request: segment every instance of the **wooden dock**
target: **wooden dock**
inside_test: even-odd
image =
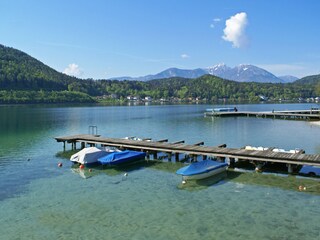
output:
[[[167,139],[156,141],[144,140],[140,141],[127,139],[102,137],[98,135],[72,135],[74,136],[57,137],[55,138],[57,142],[64,142],[64,151],[66,147],[66,143],[72,144],[72,148],[74,151],[77,147],[77,143],[80,143],[82,149],[88,145],[93,146],[99,145],[104,146],[115,147],[121,149],[129,149],[139,151],[143,151],[147,153],[147,157],[152,154],[156,160],[158,153],[165,153],[169,155],[168,159],[175,158],[175,161],[179,161],[180,154],[183,154],[195,157],[202,156],[204,160],[209,157],[219,158],[222,161],[228,161],[231,166],[236,160],[247,161],[258,164],[263,163],[282,163],[287,164],[289,172],[292,172],[294,168],[300,165],[307,165],[320,166],[320,154],[306,154],[301,151],[297,153],[275,152],[270,148],[267,150],[250,150],[243,148],[227,148],[225,144],[218,146],[211,147],[209,146],[204,146],[204,142],[200,142],[195,144],[185,144],[184,141],[180,141],[172,143],[169,143]]]
[[[271,118],[277,119],[294,120],[320,120],[320,110],[318,109],[311,109],[309,110],[302,110],[280,111],[266,111],[262,112],[244,111],[220,112],[210,111],[204,112],[205,116],[216,117],[236,117],[240,116],[245,117],[250,117]]]

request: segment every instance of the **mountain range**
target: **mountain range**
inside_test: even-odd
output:
[[[199,68],[190,70],[186,69],[172,68],[167,69],[159,73],[153,75],[149,75],[133,78],[135,77],[120,77],[112,78],[112,80],[130,80],[147,81],[156,79],[160,79],[173,77],[192,78],[197,78],[204,75],[208,74],[216,76],[224,79],[236,81],[241,82],[249,82],[272,83],[282,83],[293,82],[299,78],[292,76],[280,76],[278,77],[264,69],[258,67],[253,65],[245,64],[241,64],[233,68],[228,66],[224,64],[218,64],[211,67],[203,68]]]

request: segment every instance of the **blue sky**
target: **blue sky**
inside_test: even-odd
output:
[[[299,77],[320,73],[320,1],[315,0],[160,0],[45,0],[0,0],[0,43],[23,51],[59,71],[85,78],[103,79],[119,76],[140,76],[157,73],[171,67],[187,69],[202,68],[220,63],[224,63],[232,67],[241,64],[252,64],[263,68],[277,75],[293,75]]]

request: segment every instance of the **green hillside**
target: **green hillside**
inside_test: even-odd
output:
[[[36,91],[41,90],[51,90],[58,91],[67,90],[68,84],[73,82],[78,81],[76,78],[68,76],[64,74],[60,73],[25,53],[16,49],[0,45],[0,90],[32,90]]]
[[[69,103],[94,102],[94,100],[88,95],[84,93],[73,91],[74,92],[68,91],[68,87],[77,82],[82,80],[60,73],[25,53],[16,49],[4,46],[0,44],[0,103]]]
[[[315,75],[307,76],[295,81],[296,84],[320,84],[320,73],[319,75]]]

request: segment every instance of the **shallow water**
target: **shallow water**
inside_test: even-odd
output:
[[[174,174],[147,168],[130,172],[125,180],[122,175],[110,176],[103,173],[87,179],[82,179],[76,174],[66,171],[60,176],[33,181],[28,187],[27,192],[16,197],[2,202],[1,209],[2,217],[0,221],[2,228],[2,235],[14,239],[152,239],[281,239],[317,239],[319,235],[319,196],[283,190],[276,188],[257,186],[228,181],[195,191],[180,189],[176,185],[181,179]]]
[[[127,136],[150,137],[154,139],[167,138],[171,141],[185,140],[189,143],[203,141],[210,146],[225,143],[231,147],[241,147],[245,145],[261,146],[274,146],[287,149],[302,148],[308,153],[320,153],[319,126],[302,121],[291,121],[249,118],[203,118],[203,110],[211,106],[203,105],[176,105],[172,106],[76,107],[39,106],[25,107],[0,106],[0,222],[2,239],[320,239],[319,181],[285,176],[277,176],[266,174],[229,172],[220,178],[195,183],[191,182],[183,185],[180,177],[174,173],[182,164],[149,162],[124,168],[120,170],[95,168],[92,172],[73,168],[68,160],[55,156],[62,148],[62,144],[54,141],[53,137],[88,132],[88,125],[97,125],[99,134],[110,137],[123,137]],[[237,109],[256,110],[264,110],[309,109],[309,105],[293,105],[238,105]],[[307,186],[307,191],[297,191],[300,185]],[[57,167],[58,162],[64,163],[62,168]],[[124,178],[124,172],[129,174]]]

